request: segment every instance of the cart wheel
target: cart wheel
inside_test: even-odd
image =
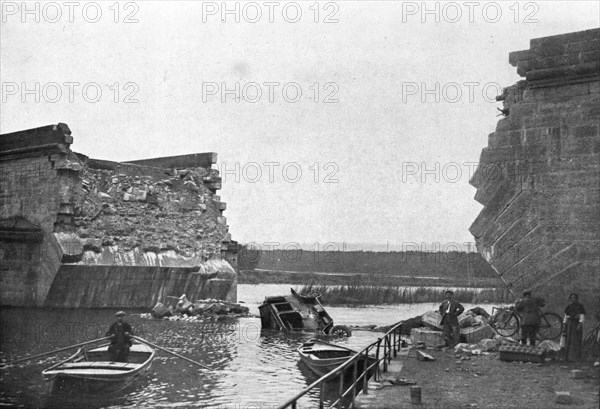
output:
[[[329,335],[335,336],[338,337],[350,337],[352,334],[351,330],[347,326],[341,325],[336,325],[331,328]]]

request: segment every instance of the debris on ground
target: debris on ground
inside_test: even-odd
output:
[[[201,321],[206,319],[213,320],[222,317],[237,317],[248,316],[249,312],[249,308],[242,305],[221,300],[210,299],[206,300],[199,300],[193,303],[186,298],[188,297],[184,294],[177,299],[176,305],[170,300],[165,303],[159,302],[153,307],[150,314],[142,314],[143,318],[167,319],[173,321]],[[171,305],[165,305],[171,301]],[[172,299],[176,297],[167,297]]]
[[[422,361],[434,361],[435,359],[435,358],[428,354],[421,351],[416,351],[416,354],[417,360]]]
[[[556,398],[555,402],[559,404],[571,405],[573,402],[573,400],[570,394],[570,392],[564,391],[557,391],[555,392]]]
[[[419,317],[415,317],[404,322],[411,322],[410,334],[413,343],[424,342],[428,348],[436,348],[444,344],[441,322],[441,314],[436,310],[432,310],[423,314]],[[476,343],[482,340],[492,338],[495,334],[495,332],[488,323],[487,319],[489,315],[482,307],[476,307],[459,316],[459,324],[462,343]],[[419,321],[423,324],[416,326]]]

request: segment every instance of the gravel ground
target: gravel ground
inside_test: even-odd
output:
[[[376,383],[368,396],[360,395],[357,407],[382,409],[413,408],[457,409],[468,408],[526,408],[530,409],[565,408],[569,407],[599,409],[598,395],[600,367],[593,367],[593,363],[568,363],[555,360],[543,363],[504,362],[498,359],[498,353],[476,356],[459,355],[451,351],[426,350],[436,361],[417,361],[414,349],[408,355],[398,358],[402,364],[401,372],[387,374],[391,378],[403,378],[416,381],[422,389],[422,406],[412,405],[409,386],[395,386],[388,382],[380,382],[381,390]],[[570,392],[572,401],[568,404],[557,404],[557,391]],[[570,370],[579,369],[583,371],[583,379],[572,379]]]

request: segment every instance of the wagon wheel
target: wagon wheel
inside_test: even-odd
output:
[[[329,335],[337,337],[350,337],[352,334],[351,330],[347,326],[341,325],[334,325],[329,332]]]

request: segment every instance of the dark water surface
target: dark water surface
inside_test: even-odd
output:
[[[310,338],[310,334],[285,335],[281,333],[261,331],[259,318],[252,317],[210,322],[189,322],[147,319],[140,317],[141,311],[130,311],[126,318],[139,336],[216,369],[208,371],[166,353],[160,351],[147,374],[127,389],[117,394],[87,397],[77,393],[67,396],[50,392],[42,379],[41,371],[61,359],[68,357],[74,350],[32,360],[0,370],[0,407],[55,408],[158,407],[193,407],[222,409],[265,408],[276,407],[317,379],[300,364],[296,350],[300,343]],[[0,312],[0,359],[5,363],[24,356],[37,354],[103,336],[114,319],[114,310],[57,310],[14,308],[2,308]],[[433,304],[415,304],[358,308],[332,307],[326,308],[337,324],[352,325],[386,325],[420,314],[438,306]],[[268,295],[289,294],[289,285],[239,285],[238,299],[246,302],[252,313],[258,314],[257,305]],[[354,331],[352,338],[334,341],[358,350],[363,348],[383,334],[365,331]],[[318,401],[318,390],[301,401],[301,408],[315,408]]]

